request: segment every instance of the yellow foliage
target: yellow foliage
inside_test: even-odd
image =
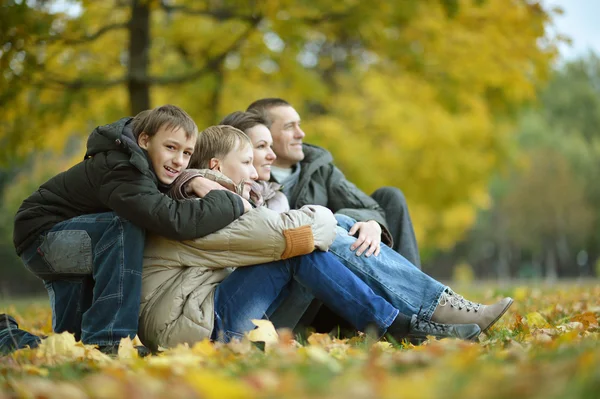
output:
[[[473,282],[474,278],[474,272],[471,266],[464,262],[455,266],[453,270],[453,281],[462,284],[469,284]]]
[[[202,129],[231,111],[243,109],[260,97],[284,97],[303,115],[307,141],[330,148],[338,165],[350,179],[367,192],[383,185],[399,186],[406,194],[421,246],[447,248],[457,241],[473,223],[477,209],[488,207],[487,180],[509,156],[512,111],[524,103],[534,100],[536,87],[543,81],[556,54],[555,39],[547,34],[553,12],[534,1],[516,0],[457,1],[456,13],[450,18],[440,0],[425,0],[417,2],[306,0],[306,1],[164,2],[150,1],[150,44],[146,74],[152,106],[170,102],[186,109]],[[1,108],[0,140],[7,140],[16,156],[24,157],[39,147],[60,153],[73,137],[84,137],[97,125],[108,123],[130,113],[129,85],[136,82],[128,65],[130,34],[127,27],[133,13],[127,2],[113,0],[101,2],[81,1],[81,15],[58,14],[52,27],[56,40],[33,40],[29,51],[44,63],[31,74],[32,83]],[[196,12],[164,11],[167,5],[190,8]],[[114,27],[96,36],[108,24]]]

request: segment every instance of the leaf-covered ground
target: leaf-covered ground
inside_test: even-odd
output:
[[[470,289],[473,298],[488,303],[504,295],[510,295],[516,300],[509,312],[487,336],[480,336],[480,343],[468,343],[451,340],[433,341],[417,347],[408,344],[397,346],[384,342],[374,343],[360,337],[347,340],[316,334],[297,342],[290,333],[281,332],[276,337],[267,325],[261,327],[249,338],[269,341],[264,345],[256,345],[249,341],[225,345],[201,342],[190,348],[182,346],[144,359],[136,358],[132,342],[123,342],[118,357],[112,358],[74,341],[70,335],[51,335],[39,350],[24,350],[0,359],[0,399],[16,397],[37,398],[149,398],[158,397],[249,398],[312,397],[327,398],[595,398],[600,397],[600,348],[599,344],[600,286],[598,282],[562,284],[552,287],[517,286],[505,289],[491,288]],[[22,326],[38,333],[49,333],[51,320],[48,306],[37,303],[27,306],[0,306],[0,313],[7,311],[15,316]]]

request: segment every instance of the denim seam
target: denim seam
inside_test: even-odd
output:
[[[436,299],[432,302],[429,308],[425,314],[424,315],[425,319],[427,320],[431,320],[431,318],[436,309],[439,302],[439,300],[444,291],[448,288],[450,287],[446,286],[442,286],[439,290],[438,294],[436,295]]]
[[[114,293],[116,294],[111,294],[97,298],[95,301],[96,302],[104,301],[105,300],[117,298],[121,296],[119,293]]]
[[[385,289],[401,299],[401,301],[409,305],[415,309],[420,308],[407,299],[395,290],[387,285],[377,277],[371,274],[364,268],[350,259],[346,258],[334,249],[330,248],[330,252],[334,254],[337,257],[346,262],[351,263],[358,268],[365,274],[374,280],[378,281]]]
[[[381,325],[385,324],[387,320],[390,316],[388,316],[384,319],[380,318],[372,312],[364,305],[363,305],[352,295],[342,286],[335,280],[330,278],[326,273],[321,273],[327,278],[328,278],[331,283],[336,285],[340,291],[345,292],[352,301],[356,303],[360,307],[364,308],[367,312],[371,314],[371,316],[377,320]],[[320,270],[315,266],[315,263],[310,257],[306,257],[307,260],[312,263],[316,270]],[[399,311],[395,308],[388,302],[384,300],[395,311]],[[306,287],[309,288],[311,287]]]
[[[95,254],[96,256],[101,254],[112,246],[119,241],[119,237],[115,237],[114,240],[112,240],[107,243],[101,247],[96,247],[95,250]]]

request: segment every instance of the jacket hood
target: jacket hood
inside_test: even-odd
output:
[[[113,123],[97,127],[89,136],[87,142],[87,150],[84,159],[88,158],[100,153],[111,151],[119,151],[130,155],[130,162],[143,173],[151,177],[158,182],[155,174],[148,160],[146,151],[139,147],[134,137],[132,129],[132,117],[125,117]]]

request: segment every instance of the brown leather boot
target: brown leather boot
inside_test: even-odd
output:
[[[512,298],[507,297],[491,305],[485,305],[469,301],[447,288],[442,294],[438,301],[438,305],[431,318],[433,322],[448,324],[469,324],[473,323],[478,325],[484,333],[503,315],[513,302]]]

